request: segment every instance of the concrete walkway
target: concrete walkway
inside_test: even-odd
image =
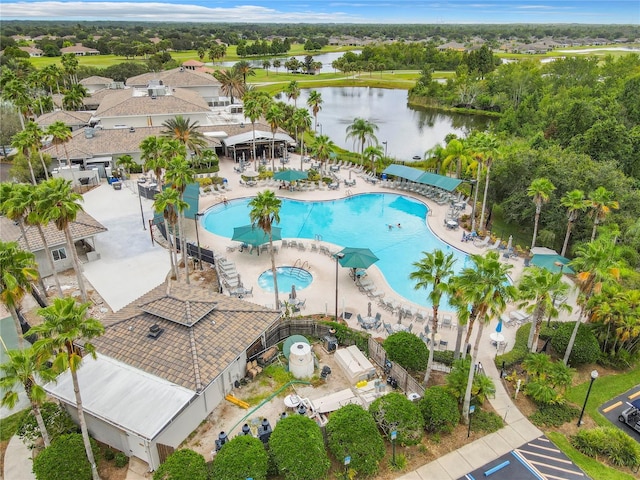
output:
[[[5,453],[4,460],[4,467],[3,478],[6,480],[35,480],[36,478],[32,471],[32,452],[23,442],[18,436],[14,435],[10,440]]]

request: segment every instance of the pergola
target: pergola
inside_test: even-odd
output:
[[[428,172],[415,168],[397,164],[391,164],[381,173],[406,179],[413,182],[433,186],[449,192],[455,190],[462,181],[462,180]]]
[[[225,150],[225,155],[232,157],[236,161],[238,161],[238,152],[251,152],[254,139],[253,130],[248,131],[221,140]],[[255,130],[255,141],[256,147],[266,147],[269,151],[272,141],[275,141],[276,146],[280,146],[286,149],[287,145],[296,143],[287,133],[275,132],[275,138],[272,133],[261,130]],[[250,159],[251,153],[246,159],[247,161]]]

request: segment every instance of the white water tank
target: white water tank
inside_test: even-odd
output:
[[[314,363],[311,351],[311,345],[301,342],[297,342],[291,346],[289,358],[289,369],[293,376],[297,379],[309,378],[313,376],[314,370]]]

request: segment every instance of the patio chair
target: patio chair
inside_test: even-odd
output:
[[[253,285],[251,288],[247,290],[245,288],[244,296],[247,297],[253,297]]]
[[[450,315],[445,314],[443,317],[441,326],[451,328],[452,324],[452,318]]]
[[[375,322],[377,325],[380,321],[381,323],[381,313],[379,312],[377,312],[375,316]]]
[[[442,340],[440,340],[439,343],[439,348],[442,349],[446,350],[448,346],[448,341]]]
[[[487,247],[491,240],[490,236],[488,236],[483,239],[484,240],[474,239],[473,243],[475,247],[482,248]]]
[[[406,331],[410,333],[412,332],[413,326],[414,325],[413,322],[411,322]]]
[[[487,249],[490,250],[497,250],[500,248],[501,242],[501,238],[497,238],[493,245],[492,245]]]
[[[357,316],[357,322],[362,328],[366,328],[364,326],[364,321],[360,313],[358,313]]]
[[[425,313],[421,310],[417,310],[415,317],[416,321],[423,322],[426,320]]]
[[[383,325],[386,332],[390,335],[392,335],[394,332],[390,323],[384,323],[383,321]]]

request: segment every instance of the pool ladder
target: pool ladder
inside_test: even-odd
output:
[[[310,265],[308,261],[304,261],[300,258],[298,258],[295,262],[292,269],[292,275],[296,276],[296,278],[301,278],[303,277],[299,274],[295,274],[293,269],[298,268],[307,271],[310,269]]]

